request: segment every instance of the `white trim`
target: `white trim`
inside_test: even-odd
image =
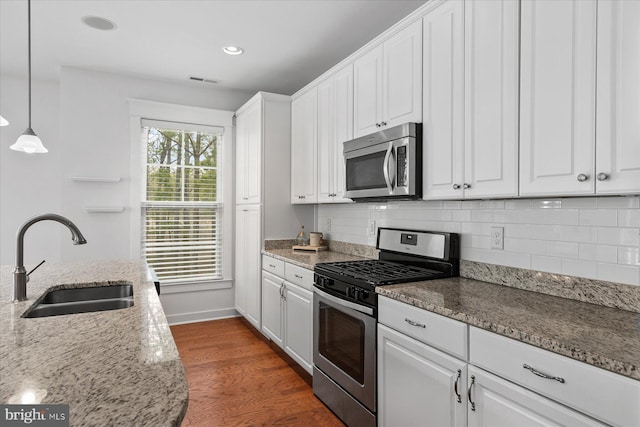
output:
[[[233,308],[228,308],[224,309],[221,309],[197,312],[177,314],[175,315],[166,315],[169,325],[176,325],[200,322],[214,320],[219,320],[229,318],[240,317],[240,314]]]
[[[222,274],[223,278],[228,280],[232,279],[233,255],[233,217],[227,213],[233,211],[233,164],[233,139],[232,124],[234,112],[136,99],[128,99],[130,119],[131,163],[131,190],[130,201],[132,209],[130,228],[130,258],[139,260],[141,252],[140,244],[141,240],[141,198],[144,189],[143,162],[146,156],[145,147],[141,144],[140,131],[143,119],[174,122],[190,123],[220,128],[224,128],[220,146],[223,168],[223,172],[219,179],[219,188],[222,202],[225,207],[222,213],[223,223],[223,257]],[[219,289],[222,287],[215,287],[211,289]]]
[[[175,283],[161,283],[161,295],[166,294],[171,294],[191,292],[225,289],[231,289],[233,284],[232,280],[218,280],[214,281],[195,282]]]

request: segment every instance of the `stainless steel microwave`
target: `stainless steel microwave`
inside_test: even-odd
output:
[[[346,176],[346,189],[345,196],[356,201],[368,201],[388,199],[417,199],[422,197],[422,134],[421,123],[406,123],[379,132],[352,140],[344,142],[344,153]]]

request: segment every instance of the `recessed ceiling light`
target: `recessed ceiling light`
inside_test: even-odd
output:
[[[224,47],[223,50],[224,52],[230,55],[240,55],[245,51],[241,48],[236,46],[226,46],[228,47]]]
[[[85,16],[80,19],[84,24],[90,27],[95,29],[108,31],[109,30],[113,30],[117,28],[116,24],[108,19],[96,16]]]

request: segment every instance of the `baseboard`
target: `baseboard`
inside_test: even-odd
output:
[[[175,314],[166,316],[169,325],[175,325],[222,319],[234,317],[238,317],[239,315],[237,311],[233,308],[226,308],[224,309],[210,310],[206,311]]]

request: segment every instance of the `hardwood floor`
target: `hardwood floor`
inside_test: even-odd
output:
[[[172,326],[171,330],[184,365],[189,385],[189,407],[182,425],[203,427],[232,426],[343,426],[339,419],[315,397],[309,384],[270,347],[276,346],[265,339],[242,318],[233,318],[199,323]],[[305,371],[306,381],[311,378]]]

